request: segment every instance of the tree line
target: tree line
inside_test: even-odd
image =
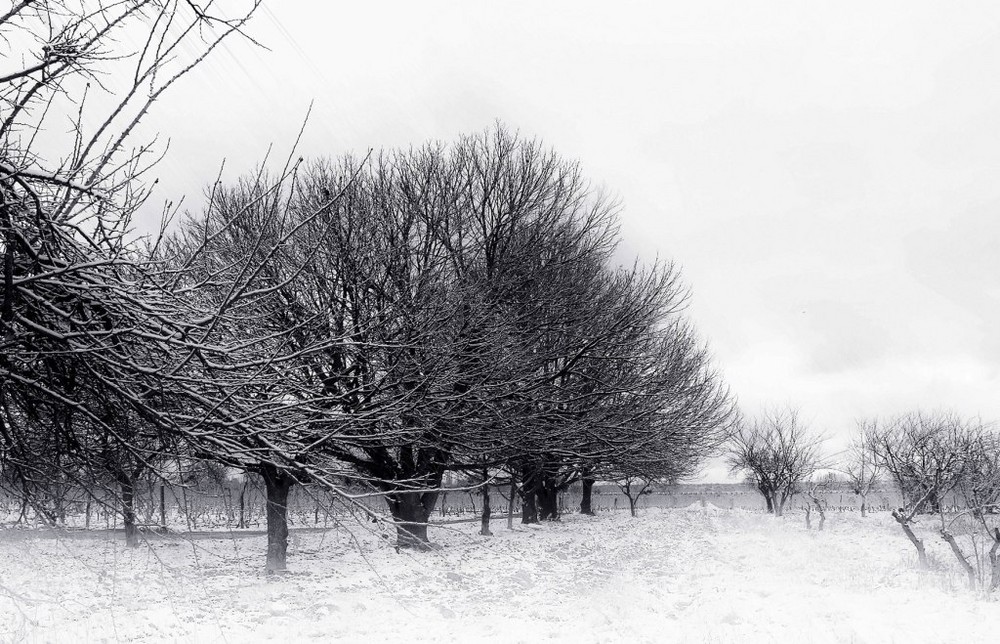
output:
[[[376,522],[384,519],[355,500],[358,492],[383,495],[400,547],[426,548],[428,521],[447,472],[460,472],[483,485],[507,480],[521,500],[523,522],[557,517],[556,494],[579,479],[588,493],[595,479],[636,483],[683,478],[725,438],[735,414],[733,402],[683,311],[688,294],[673,263],[619,265],[615,260],[618,205],[588,183],[577,164],[499,125],[453,142],[328,159],[263,161],[260,170],[230,183],[210,183],[204,208],[188,213],[168,204],[159,235],[138,240],[131,228],[150,201],[153,146],[133,143],[135,127],[160,96],[229,38],[241,38],[259,2],[237,17],[216,15],[192,3],[132,0],[111,5],[23,1],[0,18],[0,38],[11,51],[0,78],[0,251],[4,257],[0,310],[0,482],[40,517],[56,523],[64,490],[113,490],[129,544],[139,543],[133,500],[140,480],[176,480],[204,463],[259,475],[267,491],[268,571],[286,567],[288,493],[296,485],[322,486]],[[56,121],[71,116],[71,135],[52,138]],[[487,506],[481,532],[489,533]]]
[[[983,587],[993,590],[1000,588],[1000,432],[994,424],[948,411],[915,411],[885,418],[866,418],[859,420],[851,443],[838,462],[822,454],[822,437],[808,429],[795,409],[770,409],[753,419],[741,420],[729,446],[728,462],[733,471],[746,474],[746,482],[762,494],[768,512],[781,516],[788,501],[798,494],[806,498],[807,522],[813,506],[820,512],[821,530],[824,506],[818,494],[839,475],[860,500],[861,516],[867,513],[868,497],[879,485],[890,484],[900,493],[902,504],[890,514],[914,548],[921,568],[930,566],[925,543],[913,528],[922,517],[944,541],[967,576],[970,588]],[[948,508],[945,500],[948,495],[960,501],[961,508]]]

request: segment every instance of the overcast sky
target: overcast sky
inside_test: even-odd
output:
[[[622,198],[623,255],[676,260],[693,292],[689,315],[711,347],[718,367],[748,413],[769,402],[796,404],[814,428],[831,434],[830,449],[839,449],[857,417],[939,407],[1000,420],[1000,6],[992,2],[645,2],[381,2],[325,3],[285,0],[267,2],[249,30],[271,49],[267,52],[235,41],[166,97],[148,123],[171,138],[170,154],[160,167],[160,199],[197,196],[225,158],[229,180],[257,164],[270,143],[286,154],[311,101],[315,103],[300,153],[325,155],[442,140],[488,127],[497,119],[581,162],[586,175]]]

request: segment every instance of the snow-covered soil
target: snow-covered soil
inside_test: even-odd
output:
[[[257,641],[442,642],[873,642],[995,642],[1000,629],[1000,602],[966,590],[945,543],[925,532],[935,571],[918,572],[911,546],[888,516],[831,515],[824,532],[806,531],[801,516],[776,517],[696,506],[686,510],[647,510],[634,520],[625,513],[605,513],[598,517],[566,516],[561,522],[508,529],[498,521],[492,538],[478,537],[476,523],[457,524],[431,530],[437,551],[398,554],[382,542],[379,526],[292,533],[288,574],[272,578],[261,573],[265,537],[152,538],[141,548],[129,549],[108,534],[60,536],[25,530],[0,530],[0,640],[39,642],[161,641],[236,642]]]

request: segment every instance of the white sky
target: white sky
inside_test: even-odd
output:
[[[636,2],[380,2],[326,3],[271,0],[249,29],[271,52],[234,42],[170,94],[147,122],[172,139],[170,153],[159,169],[159,198],[197,197],[225,157],[229,179],[259,163],[269,143],[286,154],[311,100],[315,103],[300,153],[333,155],[383,146],[406,146],[487,128],[497,119],[581,162],[588,177],[622,197],[624,254],[675,259],[694,292],[689,314],[712,348],[719,368],[748,412],[768,402],[797,404],[814,427],[833,436],[830,449],[840,448],[856,417],[921,408],[947,408],[1000,420],[1000,222],[994,214],[1000,204],[1000,5],[990,2]]]

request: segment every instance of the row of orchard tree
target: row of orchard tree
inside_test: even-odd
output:
[[[401,547],[426,545],[427,523],[446,472],[460,472],[485,484],[507,476],[521,496],[524,521],[553,517],[557,492],[577,480],[672,480],[687,474],[725,437],[734,410],[698,339],[680,313],[687,295],[672,264],[620,266],[612,260],[617,241],[616,204],[590,188],[575,164],[500,127],[444,145],[309,162],[291,158],[275,172],[260,171],[231,184],[213,183],[202,211],[175,216],[156,238],[138,242],[130,230],[149,197],[150,145],[131,142],[137,124],[159,96],[228,38],[241,38],[256,5],[239,17],[214,16],[190,2],[131,0],[110,4],[21,2],[0,18],[0,38],[11,51],[0,72],[0,251],[3,257],[0,327],[0,479],[41,516],[52,516],[62,490],[113,490],[129,543],[137,543],[133,501],[138,480],[171,476],[200,461],[261,476],[267,493],[268,569],[285,568],[288,492],[297,483],[323,486],[349,504],[360,489],[384,496]]]
[[[861,515],[865,516],[868,496],[880,486],[888,483],[899,492],[902,505],[891,512],[893,518],[915,549],[920,567],[929,566],[924,539],[914,528],[921,517],[930,518],[923,525],[934,524],[937,535],[946,542],[968,578],[970,587],[1000,588],[1000,432],[995,425],[949,412],[912,412],[891,417],[860,420],[852,444],[837,463],[822,454],[822,437],[809,431],[795,410],[774,409],[741,423],[733,437],[728,461],[733,469],[747,474],[747,481],[763,495],[768,511],[780,516],[788,502],[796,495],[804,496],[807,510],[814,507],[822,514],[824,508],[819,495],[839,473],[861,501]],[[828,471],[824,478],[816,476],[821,469]]]

